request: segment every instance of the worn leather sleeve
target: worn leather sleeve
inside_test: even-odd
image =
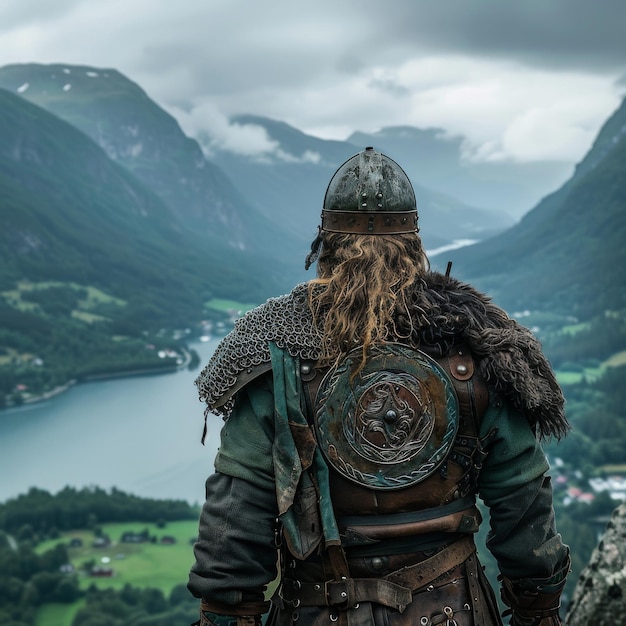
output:
[[[206,485],[207,497],[202,509],[199,525],[199,535],[194,547],[195,560],[189,575],[188,588],[195,597],[235,607],[245,602],[263,602],[265,587],[276,578],[277,552],[275,546],[274,531],[277,512],[274,493],[262,489],[242,479],[217,473],[208,478]]]
[[[277,507],[273,476],[272,449],[273,425],[273,403],[267,379],[257,379],[238,394],[235,409],[222,428],[220,449],[216,459],[216,472],[206,480],[206,499],[200,516],[198,539],[194,547],[195,562],[190,570],[188,586],[193,595],[206,601],[236,608],[243,603],[262,602],[266,585],[276,578],[277,553],[274,534]]]
[[[512,579],[544,579],[552,576],[561,569],[568,556],[568,551],[556,529],[552,499],[551,481],[547,474],[549,465],[538,441],[525,416],[496,400],[485,416],[481,430],[497,429],[497,435],[492,441],[479,481],[479,493],[490,511],[490,530],[487,540],[487,546],[496,559],[502,574]]]

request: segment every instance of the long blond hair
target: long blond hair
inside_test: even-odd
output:
[[[309,282],[309,304],[323,337],[321,364],[333,364],[343,355],[357,346],[362,346],[362,366],[365,362],[367,351],[371,345],[382,341],[408,339],[411,331],[404,337],[398,330],[397,322],[402,318],[404,328],[411,328],[405,292],[429,269],[429,263],[422,246],[421,240],[416,233],[397,235],[362,235],[331,233],[322,233],[322,249],[317,262],[317,278]]]

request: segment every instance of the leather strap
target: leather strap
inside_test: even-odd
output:
[[[407,566],[386,576],[385,579],[408,588],[415,592],[426,586],[442,574],[465,561],[477,550],[472,536],[466,536],[453,543],[425,560],[415,564]]]
[[[373,235],[379,234],[388,235],[407,233],[415,233],[419,231],[417,224],[417,210],[407,211],[360,211],[322,210],[322,231],[342,233]]]
[[[325,582],[305,583],[287,578],[282,581],[281,597],[286,603],[294,607],[302,606],[328,606],[343,610],[351,608],[361,602],[375,602],[402,611],[412,600],[412,594],[427,586],[442,574],[466,561],[476,550],[472,535],[459,540],[423,561],[403,568],[381,578],[352,578],[344,577],[339,580],[330,580]]]
[[[302,583],[288,579],[284,580],[281,596],[286,603],[293,607],[304,606],[327,606],[342,610],[353,608],[361,602],[376,602],[395,609],[401,612],[412,600],[411,590],[381,578],[346,578],[342,580],[334,580],[318,583]]]

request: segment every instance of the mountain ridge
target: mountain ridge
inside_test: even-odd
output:
[[[471,281],[475,281],[512,309],[533,307],[573,313],[587,318],[609,309],[626,309],[626,294],[622,269],[626,264],[626,186],[626,99],[602,127],[593,146],[577,167],[572,176],[558,189],[544,198],[514,226],[490,239],[446,254],[446,259],[452,260],[459,275]],[[435,260],[443,263],[443,257],[437,256]]]
[[[506,213],[517,220],[535,205],[538,200],[558,186],[570,175],[573,168],[569,163],[544,161],[526,163],[508,160],[478,160],[469,151],[467,138],[459,135],[451,135],[441,128],[418,128],[406,126],[387,126],[374,133],[355,132],[349,136],[348,141],[362,145],[376,145],[396,158],[405,168],[411,179],[421,181],[431,190],[451,195],[469,205],[492,211]]]
[[[313,239],[319,220],[325,191],[333,174],[343,162],[370,144],[359,145],[335,140],[326,140],[311,136],[282,122],[256,115],[247,114],[232,117],[231,123],[256,125],[265,130],[268,140],[275,145],[275,152],[269,151],[260,157],[240,155],[208,145],[213,157],[233,180],[240,180],[240,189],[268,219],[285,224],[296,239],[307,244]],[[445,193],[429,189],[413,176],[410,176],[417,198],[425,245],[431,249],[452,244],[461,239],[482,239],[511,225],[515,220],[506,214],[470,206]],[[394,154],[386,153],[393,159]],[[374,147],[382,149],[374,143]]]
[[[78,128],[103,148],[110,158],[123,166],[162,200],[179,220],[182,228],[205,236],[210,243],[272,254],[276,251],[264,243],[271,235],[264,218],[248,203],[218,165],[206,159],[198,142],[183,133],[176,119],[156,104],[141,87],[116,70],[65,64],[14,64],[0,68],[0,86],[18,93],[21,97],[38,105]]]

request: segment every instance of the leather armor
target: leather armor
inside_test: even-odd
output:
[[[287,553],[283,555],[283,584],[274,598],[273,625],[293,624],[301,616],[307,623],[320,624],[335,621],[352,626],[362,626],[381,623],[400,626],[407,624],[480,624],[487,626],[500,624],[496,602],[478,561],[472,536],[482,521],[474,499],[478,474],[485,455],[485,442],[479,439],[479,423],[488,403],[487,387],[474,370],[474,362],[468,350],[460,344],[445,357],[437,359],[437,365],[450,382],[458,409],[458,429],[445,457],[430,474],[402,489],[387,489],[361,483],[330,464],[330,488],[334,511],[341,535],[342,546],[332,546],[302,561]],[[315,363],[303,361],[301,365],[301,377],[305,385],[308,413],[313,424],[320,400],[328,399],[320,391],[328,371],[316,368]],[[302,508],[302,533],[313,519]]]
[[[336,518],[373,515],[388,515],[444,507],[472,495],[475,491],[477,478],[484,455],[485,442],[479,440],[478,431],[480,420],[488,404],[488,391],[485,384],[476,373],[471,355],[464,346],[457,346],[446,357],[435,359],[452,384],[459,408],[459,424],[455,439],[447,455],[435,472],[419,482],[403,489],[393,490],[372,489],[347,478],[336,471],[331,471],[331,492]],[[477,509],[471,504],[464,515],[454,512],[451,516],[418,521],[403,527],[402,532],[410,534],[440,530],[468,532],[474,532],[479,522]],[[316,369],[312,362],[303,362],[301,376],[306,386],[309,409],[312,413],[321,382],[327,371]]]

